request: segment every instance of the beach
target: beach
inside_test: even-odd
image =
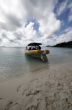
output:
[[[0,110],[72,110],[72,0],[0,0]]]
[[[0,110],[72,110],[72,62],[71,58],[67,59],[68,55],[67,53],[66,55],[66,61],[65,59],[61,61],[58,65],[58,60],[56,57],[57,60],[56,61],[55,59],[56,63],[54,61],[53,64],[54,65],[48,64],[44,64],[39,67],[37,67],[34,69],[32,69],[34,64],[32,66],[31,63],[29,68],[32,73],[30,74],[21,74],[21,76],[11,77],[13,78],[7,78],[7,79],[0,82]],[[53,61],[53,57],[50,56],[49,58],[51,57],[52,61]],[[59,56],[58,53],[57,55]],[[49,60],[50,63],[50,58]]]

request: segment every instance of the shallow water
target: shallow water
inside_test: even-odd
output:
[[[63,63],[68,66],[71,66],[72,64],[72,49],[66,48],[47,48],[50,50],[50,54],[48,56],[47,54],[48,62],[45,62],[45,63],[38,59],[30,58],[26,57],[24,51],[25,53],[25,49],[23,48],[6,48],[2,47],[1,49],[0,47],[0,81],[2,81],[13,77],[20,76],[24,74],[31,74],[35,72],[39,72],[41,69],[45,69],[45,68],[49,70],[50,68],[51,67],[57,65],[63,64]],[[70,64],[70,65],[67,64],[71,63]]]

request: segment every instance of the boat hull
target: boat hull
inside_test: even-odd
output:
[[[45,54],[49,54],[49,50],[26,50],[25,54],[28,55],[38,55]]]
[[[42,60],[42,61],[46,61],[47,59],[46,53],[47,54],[49,54],[49,50],[26,50],[25,54],[28,56],[34,57]]]

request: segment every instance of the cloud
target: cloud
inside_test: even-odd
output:
[[[65,42],[72,41],[72,27],[69,27],[65,29],[64,32],[63,32],[59,35],[54,34],[52,35],[51,36],[51,37],[45,40],[45,43],[48,45],[52,45],[52,46],[57,44],[60,43]]]
[[[36,0],[38,1],[34,0],[26,0],[28,1],[24,0],[21,0],[24,8],[25,11],[26,9],[27,15],[28,16],[33,16],[38,19],[43,17],[46,12],[48,13],[51,12],[54,7],[53,7],[55,3],[55,0],[50,0],[52,1],[47,0],[43,1],[45,0]]]
[[[33,40],[37,38],[38,40],[37,34],[35,30],[33,30],[33,27],[34,23],[30,22],[25,28],[25,25],[22,26],[24,27],[20,27],[15,31],[14,32],[10,31],[2,30],[0,34],[1,40],[2,38],[2,42],[1,46],[7,46],[10,47],[8,46],[12,47],[17,46],[21,46],[19,47],[23,46],[32,41],[35,41]]]
[[[72,3],[71,1],[68,5],[69,10],[70,10],[68,18],[70,23],[71,20],[72,22]]]
[[[71,7],[70,7],[69,18],[68,16],[70,22],[71,20],[72,22],[72,7]],[[71,6],[72,6],[72,4],[70,5]]]
[[[70,14],[69,17],[69,21],[72,21],[72,14]]]
[[[58,19],[55,12],[54,13],[54,9],[58,1],[58,0],[26,0],[0,0],[0,46],[12,46],[10,47],[19,46],[21,47],[27,45],[29,43],[34,41],[41,42],[44,44],[48,44],[46,43],[51,42],[50,44],[52,44],[54,40],[55,43],[56,38],[55,33],[60,30],[61,26],[61,22],[60,19]],[[65,10],[68,3],[67,0],[63,2],[62,3],[58,10],[60,14]],[[71,9],[71,7],[69,4],[69,8]],[[37,22],[38,24],[38,25],[36,24]],[[69,19],[71,19],[70,17]]]
[[[14,0],[16,1],[12,0],[0,0],[0,28],[7,30],[12,31],[19,27],[20,26],[21,26],[22,19],[24,19],[25,12],[24,11],[22,8],[22,4],[21,4],[20,0]]]
[[[3,14],[1,15],[5,17],[6,13],[7,15],[11,14],[18,17],[18,18],[22,18],[24,16],[22,14],[24,13],[25,15],[24,9],[22,12],[22,5],[20,1],[21,0],[14,0],[16,1],[12,0],[0,0],[0,11],[1,13],[0,14]],[[4,18],[3,20],[5,20]]]
[[[60,20],[57,19],[54,13],[50,13],[50,14],[47,18],[46,16],[46,20],[41,19],[39,22],[40,24],[40,29],[39,27],[40,32],[44,35],[44,38],[46,38],[50,36],[52,35],[50,34],[52,34],[58,30],[60,29],[61,24]]]
[[[59,6],[57,10],[57,15],[59,15],[63,13],[67,7],[68,3],[68,0],[63,0]]]
[[[56,38],[56,43],[67,42],[72,40],[72,27],[68,27],[70,28],[65,29],[64,33],[63,33],[59,36]]]
[[[71,0],[63,0],[60,4],[59,2],[59,6],[58,6],[56,11],[58,16],[59,16],[65,12],[65,11],[69,10],[68,14],[69,13],[70,13],[69,18],[69,20],[71,20],[72,10],[72,4]]]

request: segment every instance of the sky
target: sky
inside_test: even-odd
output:
[[[35,42],[40,42],[44,44],[42,45],[54,45],[58,43],[72,41],[72,0],[0,0],[0,46],[11,47],[23,47],[27,45],[28,43]]]

